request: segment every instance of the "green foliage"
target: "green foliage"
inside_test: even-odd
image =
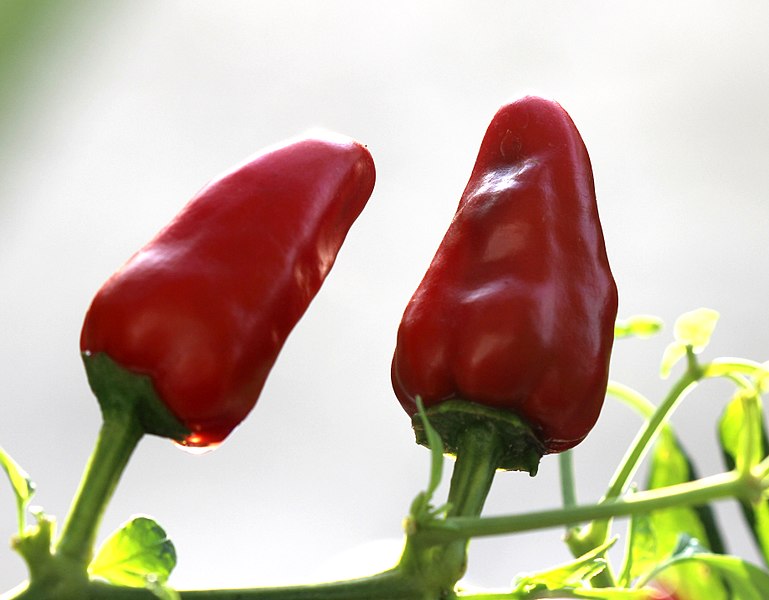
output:
[[[431,465],[429,483],[425,494],[428,499],[431,499],[433,494],[437,489],[442,478],[443,466],[443,443],[441,437],[429,421],[425,413],[424,407],[421,398],[417,398],[418,413],[423,425],[426,438],[431,455]]]
[[[576,559],[554,567],[517,576],[506,592],[458,592],[456,597],[465,600],[532,600],[540,598],[580,598],[598,600],[762,600],[769,598],[769,571],[726,554],[710,503],[723,499],[738,499],[765,561],[769,564],[769,446],[760,395],[769,387],[768,365],[733,357],[700,364],[697,354],[707,345],[718,317],[714,310],[700,309],[682,316],[676,323],[674,339],[665,352],[663,374],[667,375],[678,360],[686,356],[687,368],[658,405],[622,383],[610,382],[607,393],[633,408],[645,422],[617,468],[604,497],[595,504],[579,505],[573,488],[563,508],[501,517],[478,517],[483,501],[470,513],[452,513],[451,505],[479,495],[476,478],[453,478],[448,503],[433,505],[443,475],[446,427],[439,414],[424,408],[419,400],[414,422],[418,441],[430,448],[430,472],[426,489],[415,497],[405,526],[407,539],[401,562],[393,570],[365,579],[293,588],[257,588],[237,592],[238,598],[291,598],[302,589],[316,599],[346,597],[348,586],[359,587],[354,597],[415,599],[448,595],[464,570],[467,540],[476,536],[495,535],[560,526],[569,528],[567,540]],[[99,550],[82,581],[70,576],[69,565],[58,552],[52,552],[53,520],[39,514],[37,529],[29,528],[14,544],[28,563],[35,588],[12,598],[19,600],[59,598],[37,595],[50,581],[70,583],[74,589],[97,591],[97,597],[117,597],[127,589],[138,598],[178,600],[179,595],[166,585],[176,561],[175,549],[161,527],[148,517],[136,517],[111,536]],[[700,479],[671,423],[670,415],[700,381],[720,377],[733,383],[737,389],[718,422],[718,438],[729,472]],[[0,449],[0,463],[10,478],[22,516],[35,488],[21,468]],[[630,516],[623,566],[615,576],[607,550],[619,539],[611,537],[612,517]],[[644,316],[617,323],[617,337],[646,337],[660,330],[660,320]],[[642,461],[648,457],[648,476],[643,490],[636,491],[632,479]],[[572,477],[563,477],[564,485],[573,487]],[[459,430],[462,423],[451,421]],[[569,469],[566,459],[561,468]]]
[[[754,465],[769,454],[769,445],[759,397],[739,394],[726,406],[719,423],[719,439],[726,466],[731,469]],[[769,567],[769,498],[765,497],[755,503],[744,499],[740,500],[743,513],[761,553],[765,564]],[[750,437],[760,440],[760,444],[751,444]]]
[[[168,598],[169,591],[164,588],[170,574],[176,563],[176,553],[173,545],[162,528],[152,519],[145,517],[135,517],[111,535],[100,548],[88,568],[89,574],[93,577],[102,578],[114,584],[132,587],[148,587],[159,597]]]
[[[443,442],[439,434],[434,428],[427,417],[421,399],[417,398],[418,413],[415,418],[421,419],[424,435],[431,455],[430,472],[427,489],[416,496],[410,508],[409,520],[411,523],[411,527],[415,527],[445,514],[447,506],[433,507],[432,502],[433,496],[441,482],[443,471]]]
[[[710,600],[765,600],[769,595],[769,573],[737,557],[708,553],[696,541],[683,539],[681,545],[668,560],[660,565],[646,577],[644,583],[653,582],[662,588],[673,592],[682,600],[706,598]]]
[[[16,463],[0,446],[0,465],[6,473],[9,479],[16,498],[18,526],[20,536],[24,532],[26,521],[25,517],[26,509],[34,495],[36,487],[34,483],[18,463]]]
[[[628,337],[637,337],[643,339],[651,337],[655,335],[661,331],[663,327],[663,322],[660,318],[650,315],[635,315],[625,319],[618,319],[615,324],[614,331],[614,335],[616,339]]]
[[[720,553],[725,550],[710,505],[698,506],[679,506],[664,510],[633,515],[630,520],[626,561],[623,571],[622,582],[628,584],[653,569],[674,552],[683,535],[699,540],[710,550]],[[651,456],[647,489],[657,489],[676,484],[697,480],[697,475],[690,459],[671,429],[664,428],[654,446]]]
[[[583,587],[594,577],[606,568],[605,552],[616,542],[615,538],[577,559],[550,569],[531,574],[520,574],[513,581],[513,594],[523,595],[535,592],[575,589]]]
[[[676,321],[674,327],[674,340],[665,349],[661,363],[660,372],[663,378],[668,377],[674,365],[689,352],[696,354],[700,353],[708,344],[719,318],[719,312],[706,308],[701,308],[683,314]]]

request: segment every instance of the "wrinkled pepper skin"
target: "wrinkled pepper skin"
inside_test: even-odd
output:
[[[393,389],[408,415],[416,412],[415,398],[420,395],[426,408],[454,398],[516,413],[531,425],[547,453],[560,452],[578,444],[594,426],[604,401],[618,300],[597,211],[591,165],[584,143],[568,114],[556,102],[527,96],[500,109],[489,126],[455,216],[427,272],[407,306],[399,328],[392,368]]]
[[[158,235],[126,262],[98,291],[86,315],[79,344],[84,357],[105,352],[116,364],[135,373],[149,376],[160,400],[191,433],[183,443],[190,446],[209,446],[221,442],[253,408],[283,343],[324,281],[350,228],[371,195],[376,177],[373,161],[367,149],[349,138],[321,132],[317,137],[296,140],[268,149],[206,185]]]

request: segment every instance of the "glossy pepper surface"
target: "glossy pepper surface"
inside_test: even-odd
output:
[[[415,397],[420,396],[427,408],[455,398],[514,413],[530,424],[547,453],[563,451],[579,443],[595,424],[604,400],[617,306],[617,291],[609,266],[597,210],[591,165],[584,143],[568,114],[556,102],[527,96],[500,109],[489,126],[455,216],[427,272],[407,306],[400,325],[392,368],[392,381],[396,395],[408,414],[416,413]]]
[[[158,398],[189,431],[183,444],[205,447],[222,441],[252,409],[283,343],[323,283],[350,228],[368,200],[375,182],[374,163],[366,148],[346,137],[322,133],[315,137],[295,140],[269,149],[207,184],[157,236],[126,262],[98,291],[87,313],[79,343],[85,360],[105,354],[122,368],[150,378]]]

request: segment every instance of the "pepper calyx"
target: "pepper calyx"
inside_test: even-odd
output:
[[[474,402],[461,399],[452,399],[425,409],[425,415],[434,429],[438,432],[443,442],[445,453],[456,456],[462,437],[462,433],[471,427],[483,426],[488,427],[490,433],[498,436],[501,441],[501,446],[497,462],[496,469],[526,471],[532,476],[536,475],[540,460],[546,452],[545,446],[536,434],[534,428],[522,418],[512,412],[488,407]],[[412,425],[417,443],[429,447],[422,420],[418,413],[412,416]]]
[[[103,352],[81,352],[90,386],[100,405],[103,414],[113,413],[126,415],[132,413],[136,415],[145,433],[168,438],[181,443],[192,433],[165,405],[159,397],[149,376],[134,372],[121,366]]]

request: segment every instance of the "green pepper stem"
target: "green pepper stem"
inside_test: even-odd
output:
[[[448,498],[449,508],[447,516],[475,517],[480,514],[491,487],[501,453],[502,445],[499,435],[494,427],[488,427],[482,424],[477,424],[467,428],[462,435],[451,480]]]
[[[56,547],[56,553],[67,558],[72,564],[85,570],[91,560],[98,527],[106,507],[131,456],[143,434],[143,429],[133,413],[114,414],[110,412],[104,412],[104,419],[95,448],[86,467],[78,489],[75,495]]]
[[[477,421],[458,431],[456,447],[456,459],[449,489],[447,517],[477,518],[481,512],[492,483],[499,462],[504,450],[504,437],[492,423]],[[457,581],[463,576],[466,569],[468,537],[458,536],[443,544],[435,545],[424,541],[421,529],[408,534],[406,545],[397,569],[421,580],[424,592],[432,592],[424,598],[448,597],[452,593]]]
[[[502,438],[496,428],[482,423],[477,423],[467,428],[461,435],[449,489],[447,518],[456,517],[475,518],[480,515],[486,499],[490,490],[503,448]],[[435,564],[435,569],[441,570],[445,574],[447,583],[451,580],[451,589],[464,574],[467,566],[467,549],[469,538],[455,540],[443,549]]]

